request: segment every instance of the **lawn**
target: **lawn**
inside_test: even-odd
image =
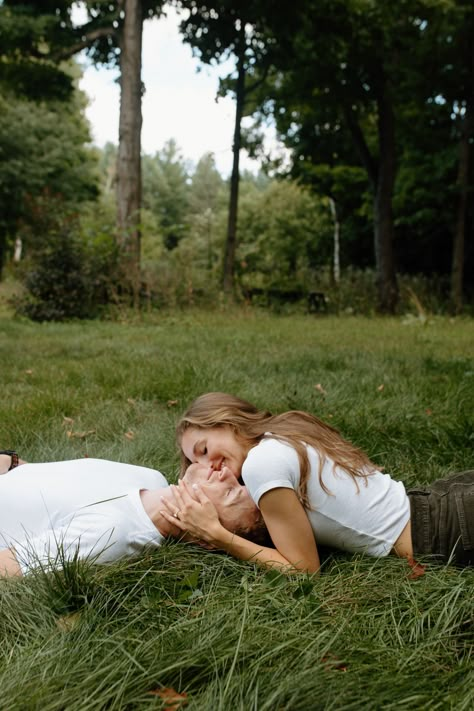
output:
[[[71,565],[51,575],[37,574],[19,581],[0,581],[1,709],[122,709],[173,708],[167,689],[175,689],[186,709],[269,709],[471,709],[474,704],[474,571],[428,566],[423,576],[413,580],[404,561],[335,555],[326,557],[321,575],[287,577],[195,547],[172,543],[135,561],[106,567]],[[16,448],[25,459],[35,461],[92,456],[153,466],[174,480],[179,462],[174,442],[175,420],[193,397],[208,390],[230,391],[276,412],[295,408],[309,410],[331,423],[394,476],[410,486],[474,466],[474,322],[469,319],[367,319],[356,317],[277,316],[250,310],[152,315],[122,323],[35,324],[5,317],[0,323],[0,353],[4,390],[1,418],[1,448]]]

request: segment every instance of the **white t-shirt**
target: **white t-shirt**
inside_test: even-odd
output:
[[[388,475],[378,471],[365,478],[355,480],[344,470],[334,466],[333,461],[328,458],[323,459],[322,479],[329,493],[325,492],[319,481],[319,454],[313,447],[307,446],[310,468],[307,491],[311,509],[306,509],[317,543],[350,552],[363,552],[373,556],[384,556],[389,554],[400,534],[410,518],[410,505],[403,483],[395,481]],[[250,494],[257,506],[262,495],[275,488],[291,488],[297,492],[300,480],[300,467],[296,450],[289,445],[270,437],[265,437],[258,445],[250,450],[242,468],[242,476]]]
[[[24,464],[0,477],[0,548],[13,548],[23,573],[36,566],[61,565],[62,560],[72,558],[76,555],[102,563],[137,554],[145,546],[159,546],[164,539],[145,511],[141,502],[140,490],[165,487],[169,485],[161,472],[143,467],[103,460],[86,458],[76,460],[50,463]]]

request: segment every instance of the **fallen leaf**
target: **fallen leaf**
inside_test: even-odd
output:
[[[314,386],[316,390],[318,390],[321,394],[326,395],[327,393],[326,391],[320,383],[319,383]]]
[[[327,671],[334,670],[346,672],[348,667],[345,663],[338,659],[330,653],[326,656],[321,658],[321,662],[323,663],[325,668]]]
[[[92,430],[79,432],[70,431],[70,430],[66,432],[66,433],[69,438],[84,439],[91,435],[96,433],[95,429]]]
[[[377,388],[377,391],[382,392],[384,389],[384,384],[380,384]]]
[[[426,415],[431,416],[432,414],[432,410],[429,408],[428,407],[425,411]]]
[[[131,430],[130,430],[125,433],[124,432],[124,437],[128,439],[129,440],[133,440],[135,437],[135,433]]]
[[[30,375],[34,374],[33,373],[33,370],[31,369],[27,369],[26,371],[25,369],[25,374]]]
[[[177,400],[168,400],[167,402],[167,406],[170,407],[176,406],[177,405],[179,401]]]
[[[410,567],[412,572],[409,574],[408,578],[412,580],[416,579],[424,575],[425,571],[425,566],[419,563],[413,558],[408,558],[408,563]]]
[[[60,616],[56,621],[56,626],[63,632],[69,632],[76,628],[80,621],[81,617],[81,613],[80,610],[75,612]]]
[[[137,401],[132,398],[128,398],[127,401],[127,403],[133,406],[135,406]]]
[[[148,693],[160,697],[164,703],[163,711],[178,711],[178,709],[187,704],[187,696],[186,692],[180,693],[170,687],[165,687],[149,691]]]
[[[74,419],[69,417],[63,416],[63,424],[66,425],[71,425],[74,423]]]

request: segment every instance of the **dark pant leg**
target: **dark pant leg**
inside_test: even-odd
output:
[[[428,555],[434,560],[452,563],[459,566],[474,565],[474,469],[433,482],[427,489],[417,489],[408,491],[411,509],[411,526],[413,546],[415,556]]]

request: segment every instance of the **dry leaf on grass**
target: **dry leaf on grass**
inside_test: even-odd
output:
[[[133,440],[135,438],[135,434],[134,431],[130,430],[128,430],[128,431],[124,433],[124,437],[129,440]]]
[[[383,385],[385,384],[380,384],[377,388],[378,393],[383,391],[385,386]]]
[[[73,425],[74,421],[74,419],[66,416],[63,416],[63,424],[66,425]]]
[[[331,671],[333,670],[345,672],[347,671],[347,664],[337,658],[333,654],[329,653],[327,655],[321,658],[321,662],[322,662],[326,671]]]
[[[177,400],[168,400],[167,402],[167,406],[169,407],[173,407],[177,405],[179,401]]]
[[[81,614],[80,610],[75,612],[60,616],[56,621],[57,627],[63,632],[69,632],[75,629],[78,625],[81,619]]]
[[[185,692],[181,693],[178,692],[171,687],[164,687],[162,688],[149,691],[148,693],[159,697],[164,701],[165,705],[162,711],[177,711],[183,706],[187,704],[187,695]]]
[[[321,394],[326,395],[327,393],[326,391],[320,383],[319,383],[314,386],[316,390],[320,392]]]
[[[68,438],[84,439],[91,435],[95,434],[96,430],[94,429],[92,430],[79,432],[75,432],[70,430],[66,432]]]

